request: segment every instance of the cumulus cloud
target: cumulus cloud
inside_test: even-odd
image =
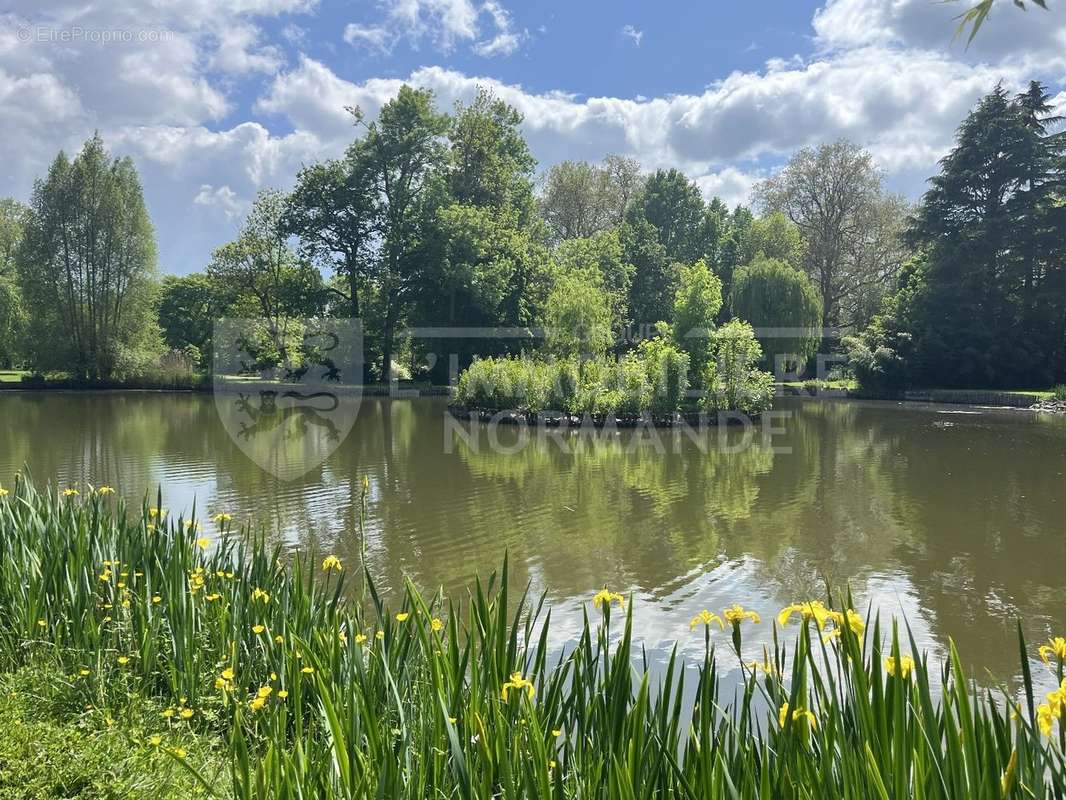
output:
[[[923,0],[829,0],[825,6],[816,12],[813,22],[817,42],[825,49],[849,49],[871,45],[899,47],[905,49],[948,51],[954,59],[968,63],[996,63],[1008,59],[1029,71],[1061,78],[1066,74],[1066,16],[1058,9],[1048,13],[1034,6],[1023,12],[1010,3],[995,3],[986,23],[975,40],[967,46],[966,37],[956,37],[959,9],[956,4],[931,2]]]
[[[239,218],[247,206],[228,185],[224,185],[216,187],[209,184],[203,184],[193,200],[194,204],[211,208],[217,208],[224,214],[227,219],[232,220]]]
[[[307,48],[298,15],[314,11],[314,0],[131,0],[120,7],[109,0],[56,0],[43,11],[38,0],[15,0],[0,18],[0,193],[24,197],[59,149],[75,150],[98,127],[112,151],[133,156],[141,173],[150,210],[157,227],[163,269],[185,272],[203,267],[212,249],[231,237],[257,191],[268,186],[288,189],[301,165],[339,155],[358,133],[344,107],[358,105],[372,119],[404,82],[433,90],[444,110],[487,87],[524,114],[523,130],[543,169],[563,159],[600,160],[607,152],[636,156],[647,169],[678,165],[710,196],[719,195],[730,204],[747,201],[752,184],[782,163],[794,149],[845,136],[868,148],[889,177],[893,189],[915,196],[952,142],[955,129],[976,100],[1000,81],[1013,92],[1034,76],[1050,81],[1060,113],[1066,112],[1066,14],[1017,11],[1007,3],[988,24],[971,50],[950,42],[954,9],[923,0],[828,0],[813,18],[814,53],[770,60],[759,70],[732,72],[695,93],[646,98],[586,97],[555,91],[534,91],[515,83],[435,65],[397,74],[351,76],[319,58],[302,55],[287,63],[286,47]],[[379,0],[374,18],[349,23],[342,33],[347,44],[383,56],[399,42],[489,57],[515,53],[527,39],[500,0]],[[25,24],[63,31],[75,27],[166,32],[165,40],[61,45],[20,39],[14,32]],[[263,26],[264,17],[284,16],[276,25]]]

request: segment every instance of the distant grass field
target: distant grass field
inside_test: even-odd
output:
[[[23,376],[29,374],[28,372],[17,370],[0,370],[0,382],[20,382]]]

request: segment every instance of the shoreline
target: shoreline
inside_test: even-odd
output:
[[[1066,403],[1040,395],[1007,390],[956,390],[924,389],[908,390],[898,394],[882,394],[854,389],[817,388],[812,390],[778,383],[777,387],[783,397],[793,397],[805,400],[848,400],[889,402],[912,406],[933,405],[953,406],[1038,413],[1066,413]],[[1057,403],[1062,409],[1055,409]]]

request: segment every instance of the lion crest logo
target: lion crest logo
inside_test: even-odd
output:
[[[287,320],[283,325],[263,319],[221,319],[214,324],[214,400],[223,426],[244,454],[264,470],[285,481],[293,481],[321,465],[343,443],[358,415],[363,377],[363,331],[358,320],[334,319]]]

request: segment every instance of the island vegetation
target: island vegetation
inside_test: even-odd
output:
[[[148,791],[159,797],[213,796],[265,800],[298,797],[809,797],[1052,798],[1066,793],[1066,764],[1063,760],[1066,641],[1058,637],[1031,652],[1019,635],[1022,693],[979,689],[952,645],[943,664],[921,652],[902,621],[854,608],[847,591],[824,598],[798,598],[771,621],[738,606],[680,611],[703,656],[687,664],[675,652],[655,674],[641,661],[633,630],[633,598],[590,586],[583,624],[563,646],[552,637],[549,608],[509,585],[507,570],[473,586],[467,599],[422,595],[409,583],[390,607],[378,594],[371,574],[328,553],[283,556],[253,531],[237,530],[224,512],[209,520],[174,518],[159,504],[127,509],[111,486],[38,489],[24,478],[0,492],[0,682],[5,686],[0,753],[26,759],[0,768],[0,791],[12,775],[41,796],[73,779],[113,797]],[[755,626],[775,626],[774,646],[757,651],[744,641]],[[48,757],[24,745],[37,732]],[[1053,686],[1045,699],[1036,688]]]
[[[632,159],[610,155],[600,164],[562,161],[541,174],[521,132],[522,115],[488,91],[444,114],[430,92],[404,86],[373,121],[351,108],[354,140],[342,157],[306,165],[289,191],[263,190],[234,241],[219,247],[202,270],[159,278],[152,228],[133,163],[110,156],[97,135],[74,158],[60,153],[26,206],[12,199],[0,202],[0,367],[87,384],[198,385],[212,372],[212,323],[221,317],[261,319],[269,335],[256,338],[256,364],[300,367],[303,320],[330,317],[362,319],[366,382],[387,382],[398,377],[458,386],[463,403],[535,411],[658,413],[730,405],[756,412],[766,405],[768,380],[855,379],[866,392],[892,396],[908,387],[1045,389],[1066,382],[1066,143],[1043,86],[1034,82],[1017,97],[998,86],[967,116],[928,191],[915,206],[888,191],[869,153],[845,140],[801,150],[779,171],[754,187],[751,208],[705,200],[698,187],[676,168],[645,171]],[[841,352],[831,375],[813,356]]]

